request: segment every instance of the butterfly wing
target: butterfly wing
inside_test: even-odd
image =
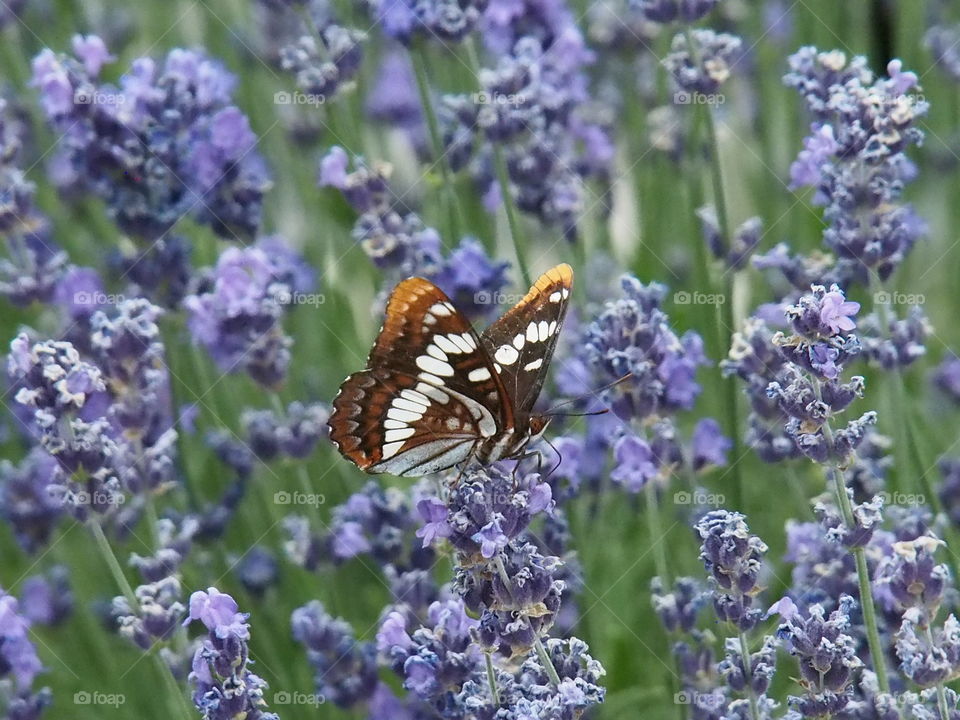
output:
[[[568,306],[574,274],[568,264],[559,264],[540,276],[523,299],[484,332],[481,339],[484,347],[492,359],[516,411],[530,412],[542,388]]]
[[[460,314],[441,290],[424,278],[411,278],[399,284],[388,301],[385,320],[368,359],[368,369],[347,378],[334,401],[330,420],[331,438],[342,454],[367,472],[417,476],[445,469],[467,458],[478,444],[512,422],[512,409],[489,355],[467,319]]]

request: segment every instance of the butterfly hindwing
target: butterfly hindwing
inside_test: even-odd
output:
[[[569,265],[560,264],[541,275],[524,298],[486,330],[481,337],[482,342],[494,362],[507,393],[512,398],[515,411],[529,412],[536,401],[544,382],[569,302],[573,278],[572,270]]]
[[[502,385],[487,354],[468,320],[459,313],[441,290],[423,278],[411,278],[399,284],[388,301],[385,320],[368,360],[368,369],[350,376],[343,384],[330,419],[331,437],[342,453],[368,472],[421,475],[451,466],[469,456],[479,442],[495,434],[502,425],[511,421],[510,402],[504,402]]]

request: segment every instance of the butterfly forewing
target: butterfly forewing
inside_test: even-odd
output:
[[[330,419],[331,437],[343,454],[367,472],[388,472],[399,475],[421,475],[451,466],[467,458],[479,442],[497,433],[498,429],[512,420],[510,403],[503,401],[503,386],[476,333],[443,292],[424,278],[411,278],[399,284],[388,302],[384,324],[369,357],[367,370],[350,376],[341,387]]]
[[[540,276],[524,298],[483,333],[481,341],[494,362],[515,411],[530,412],[543,386],[569,302],[573,278],[572,270],[569,265],[560,264]]]

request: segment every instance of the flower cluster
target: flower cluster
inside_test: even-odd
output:
[[[221,370],[225,372],[245,371],[255,380],[268,388],[284,381],[289,363],[291,339],[284,334],[281,322],[286,308],[298,294],[309,292],[309,278],[297,270],[300,260],[278,240],[272,238],[245,248],[229,248],[221,254],[215,267],[207,270],[200,279],[193,293],[185,298],[184,305],[189,314],[189,326],[194,342],[205,347]]]
[[[790,170],[793,187],[813,186],[816,190],[814,202],[824,206],[824,243],[838,257],[829,278],[845,286],[852,282],[871,284],[872,278],[887,279],[902,262],[926,227],[910,206],[899,203],[905,185],[915,176],[914,166],[904,153],[910,146],[920,144],[923,134],[915,122],[927,112],[927,103],[913,93],[919,84],[917,74],[903,70],[901,60],[891,60],[887,67],[888,78],[874,78],[864,57],[856,56],[849,61],[841,51],[821,52],[806,46],[790,57],[790,71],[783,80],[800,94],[814,119],[805,147]]]
[[[691,331],[678,338],[661,306],[666,293],[666,287],[655,283],[645,286],[633,276],[624,276],[620,282],[625,298],[607,303],[603,311],[587,328],[584,334],[588,361],[597,372],[601,383],[612,383],[630,376],[609,391],[612,407],[620,417],[641,419],[691,407],[702,389],[695,379],[697,367],[708,364],[703,351],[703,341],[697,333]]]
[[[44,688],[34,692],[32,686],[35,678],[43,669],[34,644],[29,636],[30,620],[20,608],[16,598],[0,588],[0,681],[9,675],[15,683],[15,689],[11,692],[6,709],[11,720],[34,720],[51,701],[50,689]]]
[[[251,238],[261,225],[261,200],[269,184],[261,157],[254,151],[257,141],[246,116],[231,102],[235,78],[215,61],[200,52],[174,48],[160,64],[148,56],[135,59],[117,87],[99,80],[101,68],[114,60],[101,38],[74,36],[74,56],[64,56],[45,49],[33,61],[33,84],[40,92],[42,107],[51,125],[64,136],[59,151],[73,170],[69,182],[102,197],[119,229],[148,244],[161,238],[185,215],[190,215],[224,238]],[[160,254],[145,253],[146,263],[161,258]]]
[[[0,294],[16,305],[28,305],[34,301],[46,302],[50,300],[58,281],[62,278],[67,261],[67,255],[57,247],[51,236],[49,222],[35,207],[35,186],[26,179],[19,165],[22,146],[21,137],[26,131],[14,117],[6,100],[0,97],[0,234],[6,247],[7,257],[0,259]]]
[[[389,183],[392,170],[387,164],[366,165],[361,158],[355,158],[351,172],[348,154],[341,147],[335,147],[321,160],[319,180],[321,186],[329,186],[340,190],[347,201],[359,214],[353,229],[353,237],[364,249],[372,261],[394,279],[415,275],[430,279],[442,289],[469,318],[489,315],[496,306],[495,300],[506,284],[506,271],[510,264],[491,260],[476,239],[466,238],[444,258],[441,236],[432,228],[425,226],[419,216],[403,207],[393,195]]]
[[[239,612],[236,600],[211,586],[205,591],[196,591],[190,596],[188,617],[184,621],[184,625],[199,619],[209,632],[202,641],[193,656],[190,680],[195,686],[193,699],[204,720],[229,720],[240,717],[250,720],[278,720],[278,716],[265,710],[266,704],[263,695],[268,684],[250,670],[249,649],[250,632],[246,614]]]

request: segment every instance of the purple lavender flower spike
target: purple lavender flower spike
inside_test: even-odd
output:
[[[698,421],[694,429],[692,440],[693,460],[694,470],[699,470],[709,466],[723,467],[728,463],[727,454],[732,446],[731,440],[723,435],[718,422],[711,418],[705,418]]]
[[[237,612],[237,605],[230,596],[219,592],[213,586],[206,591],[197,591],[190,596],[190,613],[187,620],[200,619],[209,631],[194,653],[189,679],[195,686],[193,699],[204,720],[230,720],[241,717],[251,720],[279,720],[277,715],[267,711],[264,696],[268,684],[250,669],[248,642],[250,638],[249,626],[246,622],[247,614]]]
[[[653,452],[647,442],[635,435],[626,435],[617,440],[614,450],[616,465],[611,474],[611,479],[625,488],[628,492],[635,493],[640,492],[646,483],[656,477],[659,472],[654,460]]]

